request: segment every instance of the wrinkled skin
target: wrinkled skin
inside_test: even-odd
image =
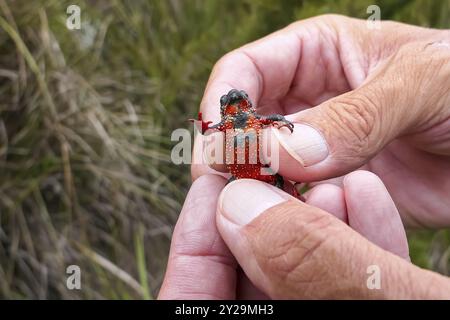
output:
[[[221,94],[232,86],[244,89],[258,106],[257,111],[262,114],[284,114],[292,122],[308,123],[320,129],[331,149],[327,164],[303,167],[281,149],[279,174],[292,181],[315,182],[340,176],[359,168],[370,170],[382,179],[395,201],[406,225],[416,227],[450,227],[450,118],[450,31],[429,29],[392,22],[382,22],[380,30],[367,29],[366,21],[335,15],[325,15],[294,23],[279,31],[227,54],[214,66],[200,109],[208,119],[219,119],[220,115],[214,103]],[[212,171],[201,165],[192,165],[193,178]],[[341,185],[341,178],[331,182]]]
[[[331,15],[326,15],[297,22],[282,30],[228,53],[214,67],[202,101],[201,110],[207,119],[220,121],[220,113],[215,104],[219,96],[233,88],[243,88],[257,105],[259,114],[283,114],[294,123],[307,123],[320,130],[328,144],[328,158],[318,164],[303,166],[286,153],[280,169],[282,175],[294,181],[312,181],[312,189],[305,195],[306,203],[285,201],[282,194],[257,181],[242,179],[225,186],[226,180],[205,173],[216,172],[203,165],[192,165],[194,182],[175,230],[167,272],[159,298],[256,298],[262,296],[280,298],[414,298],[450,298],[450,279],[416,267],[408,262],[408,248],[398,210],[403,220],[408,226],[450,227],[450,78],[450,31],[429,29],[391,22],[381,22],[381,30],[371,30],[366,27],[366,21]],[[385,277],[383,290],[368,291],[360,276],[371,263],[379,265]],[[362,167],[372,172],[353,170]],[[292,136],[300,132],[295,127]],[[194,157],[202,152],[197,148]]]

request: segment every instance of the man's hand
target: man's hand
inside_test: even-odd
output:
[[[281,145],[279,173],[289,179],[300,182],[321,180],[339,176],[361,167],[376,173],[386,185],[407,225],[437,227],[450,225],[450,61],[450,31],[428,29],[392,22],[381,22],[381,30],[368,29],[365,21],[340,16],[326,15],[297,22],[264,38],[235,50],[224,56],[215,66],[207,86],[201,106],[206,119],[219,120],[219,96],[233,88],[245,90],[256,104],[258,113],[267,114],[274,113],[288,115],[287,119],[296,124],[292,134],[272,131]],[[206,166],[193,165],[192,172],[194,179],[206,172]],[[201,158],[200,144],[196,142],[194,158]]]
[[[282,191],[265,183],[254,180],[236,180],[225,187],[226,180],[216,175],[204,175],[194,182],[186,200],[174,232],[166,275],[159,295],[159,299],[225,299],[304,298],[450,298],[450,281],[439,275],[416,267],[409,263],[408,247],[401,220],[393,202],[382,183],[374,174],[364,171],[358,171],[345,176],[343,188],[330,184],[322,184],[315,187],[306,194],[306,203],[301,202]],[[367,286],[367,268],[371,265],[378,265],[381,272],[381,290],[370,290]]]
[[[407,248],[395,208],[386,193],[373,194],[363,193],[351,188],[360,187],[369,182],[381,190],[381,182],[371,181],[372,177],[366,177],[355,186],[351,185],[355,177],[349,176],[346,181],[347,191],[361,196],[345,198],[351,227],[324,211],[294,198],[274,187],[254,180],[239,180],[228,185],[222,193],[219,204],[217,225],[220,233],[250,281],[271,298],[278,299],[450,299],[450,281],[442,276],[416,267],[406,260],[408,256]],[[379,270],[380,288],[372,288],[368,285],[369,271],[373,265]],[[370,242],[355,230],[366,231],[373,239],[399,255],[394,255]]]

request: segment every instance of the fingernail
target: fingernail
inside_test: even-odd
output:
[[[308,125],[295,123],[293,133],[291,133],[287,130],[273,130],[275,136],[283,147],[292,157],[298,161],[305,167],[316,164],[324,160],[329,154],[328,146],[322,134],[312,127]]]
[[[230,221],[238,225],[243,226],[248,224],[266,210],[278,204],[289,200],[274,190],[272,186],[260,181],[248,179],[241,179],[233,182],[227,185],[222,192],[219,202],[219,209],[221,214]]]

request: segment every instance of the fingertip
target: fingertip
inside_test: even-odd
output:
[[[373,182],[377,184],[382,184],[384,187],[384,185],[381,179],[375,174],[369,171],[365,170],[356,170],[344,176],[343,181],[343,186],[367,184],[369,182]]]
[[[209,166],[212,169],[218,172],[228,172],[226,165],[226,155],[225,134],[222,132],[214,132],[203,138],[203,147],[201,151],[202,157],[203,162]]]
[[[226,174],[226,167],[224,167],[218,163],[214,164],[208,155],[204,147],[205,143],[205,136],[201,135],[197,135],[196,137],[192,154],[191,175],[193,181],[204,175],[219,175],[224,178],[228,178]]]
[[[191,165],[191,177],[193,182],[194,182],[201,177],[205,175],[218,176],[225,180],[225,181],[229,178],[229,174],[225,172],[219,172],[208,166],[203,164],[201,164],[196,165]]]
[[[309,190],[304,194],[307,204],[317,207],[332,214],[342,221],[347,222],[347,216],[344,193],[343,189],[335,185],[331,184],[320,184]]]
[[[397,208],[388,191],[379,177],[371,172],[362,170],[358,170],[347,175],[344,179],[343,184],[349,224],[351,227],[376,245],[401,257],[409,260],[409,253],[408,244],[404,227]]]
[[[218,203],[218,210],[221,216],[227,220],[240,227],[245,226],[269,208],[289,199],[289,195],[273,186],[261,181],[253,179],[239,179],[229,183],[222,191]]]
[[[211,188],[216,192],[220,192],[220,191],[225,185],[227,180],[223,177],[219,175],[213,174],[209,174],[209,173],[198,177],[193,183],[191,187],[192,192],[196,193],[195,192],[197,189],[202,190],[211,190]]]
[[[263,146],[268,150],[263,154],[266,158],[266,162],[271,163],[271,167],[281,175],[292,181],[303,182],[309,182],[323,180],[341,174],[342,168],[336,166],[329,154],[329,147],[319,131],[307,124],[301,123],[297,121],[294,125],[294,130],[291,134],[288,130],[281,130],[274,128],[270,128],[270,134],[266,134],[262,136]]]

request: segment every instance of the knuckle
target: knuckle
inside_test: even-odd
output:
[[[365,153],[370,151],[368,147],[376,145],[379,141],[376,139],[379,128],[379,110],[381,106],[375,102],[365,94],[352,93],[341,97],[335,101],[331,101],[327,107],[325,118],[331,128],[332,134],[338,137],[345,148],[347,155],[353,157],[357,156],[366,157]]]
[[[241,48],[239,48],[231,51],[222,56],[215,64],[213,68],[213,73],[216,71],[221,70],[225,70],[229,68],[231,68],[243,60],[247,60],[248,58],[244,53]]]
[[[398,52],[398,60],[403,61],[408,72],[416,72],[413,76],[417,76],[428,81],[429,76],[433,75],[443,69],[443,67],[447,65],[448,60],[450,57],[450,42],[440,41],[436,40],[436,41],[431,40],[429,41],[419,41],[407,44],[401,47]]]
[[[320,249],[326,242],[327,239],[319,235],[330,221],[327,216],[322,216],[300,225],[297,224],[295,229],[298,233],[297,235],[291,233],[290,237],[282,239],[274,243],[274,248],[268,257],[268,260],[272,268],[277,270],[279,274],[286,275],[292,274],[298,266],[308,261],[308,259],[314,259],[314,257]]]
[[[426,70],[428,70],[427,75],[431,78],[437,79],[438,83],[443,83],[447,85],[446,88],[447,90],[450,83],[450,68],[448,62],[450,59],[450,41],[433,41],[421,46],[421,51],[424,53],[420,55]]]
[[[346,22],[350,21],[350,18],[344,15],[331,13],[325,13],[327,14],[322,14],[316,17],[319,20],[327,21],[342,22]]]
[[[277,224],[267,222],[258,232],[258,237],[264,237],[265,241],[260,238],[254,242],[260,246],[254,251],[259,252],[258,263],[263,271],[272,277],[272,292],[274,296],[294,294],[300,290],[305,290],[317,281],[321,281],[329,276],[330,271],[327,265],[326,260],[342,251],[340,232],[342,229],[337,220],[330,216],[316,211],[316,209],[306,208],[300,214],[296,206],[286,206],[283,212],[277,211]],[[288,292],[277,293],[278,287],[285,292],[287,286]],[[267,246],[267,239],[270,239],[270,246]]]
[[[217,60],[212,69],[211,76],[213,76],[218,73],[221,69],[225,68],[232,63],[232,61],[234,58],[234,53],[235,52],[231,51],[222,56],[219,60]]]
[[[215,67],[223,65],[226,65],[232,63],[235,58],[236,52],[234,51],[230,51],[224,55],[216,62]]]
[[[399,49],[395,58],[397,67],[391,70],[391,78],[396,79],[404,79],[401,84],[406,87],[409,94],[408,102],[410,110],[414,110],[411,114],[417,115],[413,120],[417,126],[427,123],[437,112],[448,105],[450,98],[448,93],[450,89],[450,66],[448,62],[450,58],[450,41],[443,41],[441,32],[426,41],[417,41],[404,45]],[[423,94],[416,94],[419,92]]]

